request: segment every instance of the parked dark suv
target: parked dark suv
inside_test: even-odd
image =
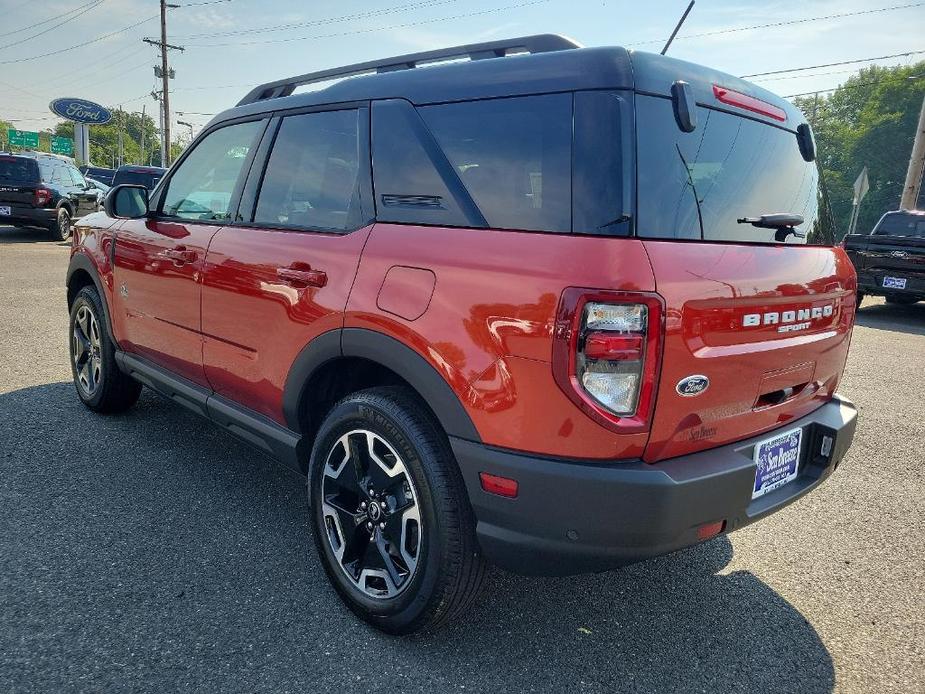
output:
[[[612,48],[579,48],[567,39],[548,35],[478,44],[349,66],[262,85],[208,125],[150,194],[144,186],[116,186],[106,198],[106,213],[77,228],[67,281],[74,383],[81,401],[99,413],[130,408],[146,384],[306,475],[316,549],[332,583],[351,610],[379,628],[399,634],[437,625],[466,612],[480,585],[486,560],[526,574],[564,574],[602,570],[686,547],[752,523],[817,487],[839,466],[853,438],[857,411],[838,394],[855,311],[856,274],[821,211],[812,132],[795,106],[741,79],[667,57]],[[773,544],[814,530],[788,525]],[[294,95],[297,86],[332,80],[326,88]]]
[[[27,152],[19,154],[0,154],[0,224],[46,228],[54,240],[64,240],[70,236],[72,221],[99,209],[97,190],[89,184],[78,169],[66,159],[49,154]]]

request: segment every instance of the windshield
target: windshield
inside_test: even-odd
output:
[[[912,214],[897,213],[885,215],[878,224],[873,234],[878,235],[884,235],[925,238],[925,215],[921,214],[916,215]]]
[[[778,213],[801,215],[805,221],[795,229],[802,237],[790,233],[785,243],[815,243],[831,245],[834,241],[834,229],[823,209],[816,165],[803,160],[795,133],[759,121],[704,107],[697,107],[697,128],[691,133],[684,133],[676,126],[671,100],[637,94],[638,234],[644,237],[763,243],[774,242],[776,230],[756,227],[737,220]]]
[[[0,157],[0,181],[37,182],[39,178],[39,173],[37,163],[32,159],[20,157]]]

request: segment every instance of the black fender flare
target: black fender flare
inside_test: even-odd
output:
[[[113,331],[111,318],[106,294],[96,266],[88,256],[82,253],[78,252],[72,255],[66,274],[66,287],[70,287],[72,276],[79,270],[87,272],[95,286],[100,299],[106,324],[110,338],[118,349],[118,341]]]
[[[316,371],[326,363],[340,357],[357,357],[382,365],[399,376],[415,389],[434,413],[447,435],[476,442],[481,439],[472,421],[460,400],[449,384],[423,356],[397,339],[376,331],[362,328],[344,328],[327,332],[315,338],[306,345],[295,360],[287,377],[283,395],[283,412],[288,427],[297,432],[302,432],[299,407],[306,385]]]

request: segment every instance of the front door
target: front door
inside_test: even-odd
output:
[[[208,386],[203,372],[200,297],[202,273],[207,249],[212,238],[228,220],[233,200],[241,185],[246,161],[265,125],[265,121],[249,121],[217,129],[200,140],[192,151],[177,164],[148,217],[123,223],[116,236],[114,272],[114,300],[122,347],[200,385]]]
[[[206,376],[215,392],[283,423],[282,393],[290,367],[303,347],[317,335],[342,327],[344,310],[371,224],[367,108],[298,113],[281,119],[265,168],[258,161],[252,169],[242,199],[240,223],[223,227],[213,238],[205,262],[202,297],[203,358]]]

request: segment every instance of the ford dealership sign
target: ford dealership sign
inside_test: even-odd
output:
[[[100,125],[109,122],[111,118],[111,114],[109,110],[102,106],[93,102],[81,99],[71,98],[59,98],[48,104],[52,112],[66,119],[79,123]]]

